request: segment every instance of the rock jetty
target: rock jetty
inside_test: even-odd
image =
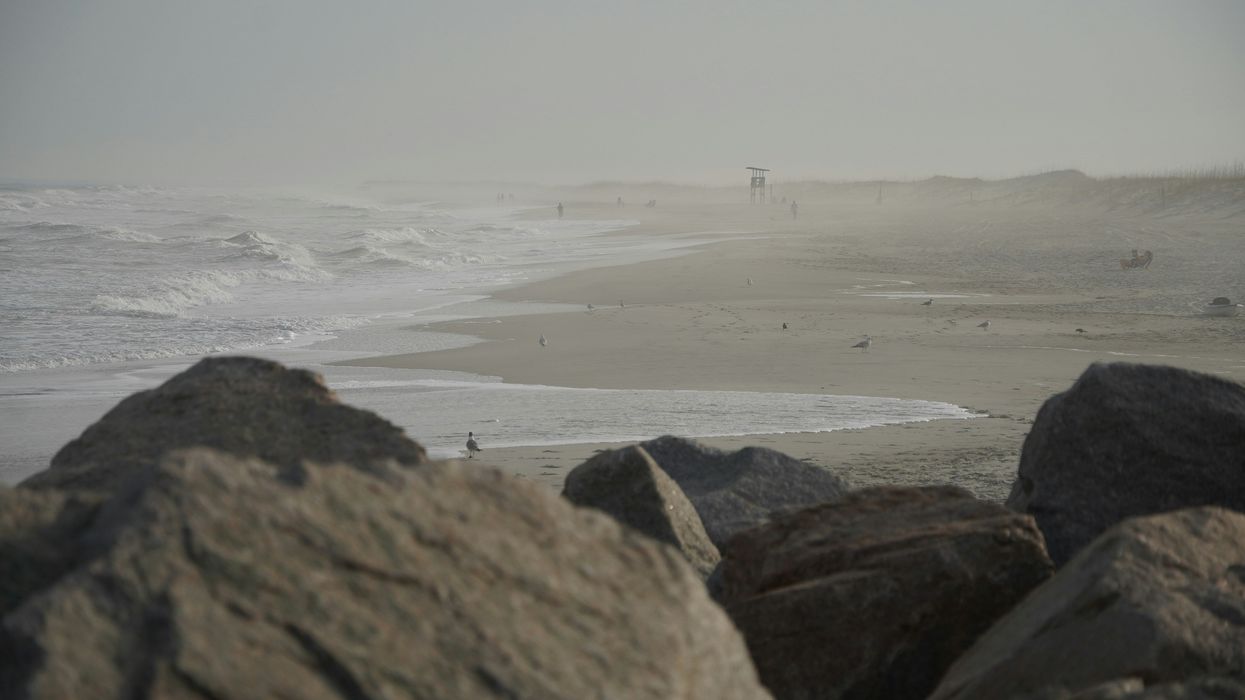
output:
[[[474,462],[429,462],[422,447],[384,418],[340,403],[317,375],[252,358],[211,358],[153,389],[127,398],[57,454],[48,469],[15,488],[0,487],[0,698],[507,698],[797,699],[1245,700],[1245,390],[1227,381],[1164,367],[1094,364],[1070,389],[1046,402],[1025,445],[1008,509],[949,486],[852,489],[830,469],[757,447],[726,453],[672,435],[600,454],[569,473],[562,496]]]
[[[0,698],[568,698],[766,698],[739,633],[707,593],[701,578],[677,551],[590,509],[578,508],[541,488],[484,467],[423,462],[423,449],[372,414],[335,403],[314,377],[251,359],[208,360],[153,391],[130,398],[63,451],[53,469],[22,487],[0,491]],[[155,411],[148,427],[141,418],[144,404]],[[190,425],[177,427],[179,411]]]

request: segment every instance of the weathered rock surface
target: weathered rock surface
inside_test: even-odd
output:
[[[1112,682],[1072,695],[1063,695],[1048,698],[1042,695],[1041,700],[1245,700],[1245,683],[1225,678],[1204,678],[1184,682],[1164,684],[1146,687],[1141,678],[1130,678],[1119,681]]]
[[[1053,560],[1060,566],[1111,525],[1129,517],[1211,504],[1245,512],[1245,387],[1210,376],[1169,367],[1115,363],[1091,365],[1069,390],[1046,400],[1024,444],[1019,470],[1007,506],[1033,515],[1044,535]]]
[[[14,535],[15,523],[50,532],[73,555],[42,566],[43,585],[21,596],[0,622],[0,696],[47,698],[589,698],[765,698],[739,635],[677,552],[588,509],[579,509],[534,485],[459,463],[429,464],[418,469],[318,467],[290,480],[262,461],[198,449],[176,453],[117,485],[90,517],[65,517],[62,496],[22,488],[4,492],[6,506],[26,513],[6,522],[2,541],[33,541],[39,534]]]
[[[827,470],[807,464],[779,452],[765,448],[749,447],[730,453],[704,446],[690,440],[668,436],[640,443],[653,459],[679,486],[696,509],[712,542],[721,550],[732,535],[765,522],[770,515],[836,500],[848,491],[847,482]]]
[[[52,490],[37,492],[0,487],[0,617],[33,592],[38,590],[59,576],[76,556],[74,541],[76,535],[93,516],[101,499],[97,495],[67,494]]]
[[[1127,520],[1106,532],[986,632],[949,670],[932,697],[937,700],[1010,697],[1061,698],[1124,678],[1144,679],[1146,697],[1218,697],[1245,679],[1245,515],[1217,507],[1205,507]],[[1196,679],[1221,675],[1225,681]]]
[[[955,487],[885,488],[859,490],[836,502],[775,518],[771,523],[735,536],[723,551],[721,601],[745,637],[763,683],[779,698],[924,698],[955,659],[1000,616],[1049,576],[1053,568],[1031,518],[977,499]]]
[[[378,461],[392,460],[408,466],[426,461],[424,449],[404,435],[402,430],[374,413],[341,404],[318,375],[304,370],[288,369],[275,362],[247,357],[206,358],[158,387],[129,396],[55,455],[48,470],[34,475],[20,485],[31,488],[111,489],[131,474],[156,464],[168,451],[204,445],[240,456],[255,456],[278,467],[297,469],[304,460],[321,463],[346,463],[361,468]]]
[[[602,453],[575,468],[567,475],[562,495],[576,505],[594,508],[610,515],[620,522],[648,536],[676,547],[703,579],[708,577],[720,559],[719,551],[710,540],[695,509],[675,482],[667,476],[640,446],[629,447]]]

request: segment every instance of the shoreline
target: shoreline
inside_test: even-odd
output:
[[[689,236],[715,225],[726,231],[752,230],[747,239],[706,241],[687,255],[586,269],[494,291],[492,298],[506,302],[580,304],[585,311],[501,317],[488,324],[453,321],[420,326],[421,330],[470,334],[485,342],[453,350],[377,356],[338,363],[353,366],[460,371],[501,377],[505,382],[566,387],[759,391],[890,397],[952,403],[988,415],[968,421],[946,420],[814,433],[760,433],[699,441],[726,449],[758,444],[831,468],[857,486],[919,480],[919,476],[972,470],[993,486],[982,496],[999,501],[1007,495],[1027,429],[1043,400],[1068,387],[1090,362],[1122,360],[1171,364],[1240,378],[1245,369],[1229,338],[1215,339],[1201,317],[1154,316],[1141,334],[1135,313],[1084,313],[1068,319],[1064,310],[1112,290],[1065,290],[1023,278],[1009,279],[1007,269],[966,270],[953,278],[941,270],[915,275],[901,263],[894,274],[876,272],[887,262],[869,258],[930,220],[922,214],[869,238],[859,229],[870,213],[815,212],[798,222],[778,221],[763,207],[682,205],[613,235]],[[490,449],[484,434],[482,461],[558,490],[566,472],[598,451],[630,443],[594,443]],[[992,234],[964,227],[980,215],[953,211],[933,223],[953,243],[978,245]],[[875,343],[865,354],[850,347],[867,333]],[[540,334],[550,339],[548,348],[536,344]],[[1189,352],[1190,335],[1198,342],[1196,354]],[[1075,333],[1082,324],[1094,327],[1091,333]],[[975,326],[989,317],[989,329]]]
[[[680,202],[653,209],[568,201],[568,217],[584,220],[631,220],[639,223],[596,235],[664,241],[670,246],[602,246],[596,259],[529,264],[530,279],[486,288],[461,301],[335,334],[331,340],[244,352],[311,369],[356,388],[379,376],[413,379],[412,369],[499,377],[506,383],[570,388],[711,390],[883,397],[951,403],[985,415],[967,422],[942,420],[819,432],[759,432],[698,440],[725,449],[761,444],[837,471],[857,486],[887,483],[944,483],[949,475],[971,474],[979,496],[1000,501],[1007,493],[1028,426],[1044,400],[1067,387],[1094,360],[1171,364],[1240,381],[1245,375],[1245,324],[1242,319],[1205,317],[1181,312],[1212,291],[1241,296],[1221,275],[1245,250],[1232,221],[1164,220],[1162,235],[1172,248],[1144,242],[1155,220],[1090,212],[915,207],[884,209],[805,202],[798,223],[787,219],[779,207]],[[49,455],[126,394],[153,386],[194,356],[122,363],[122,373],[101,365],[47,370],[59,380],[21,401],[14,430],[38,436],[8,456],[4,472],[12,483],[46,461],[36,451],[43,432],[56,438]],[[559,490],[564,473],[601,450],[635,441],[490,448],[487,428],[480,435],[484,462]],[[431,432],[410,417],[424,409],[419,389],[372,399],[350,387],[343,400],[378,411],[446,454],[458,441],[458,416]],[[1129,274],[1115,265],[1121,239],[1160,251],[1153,269]],[[480,339],[478,345],[404,354],[398,350],[430,345],[410,333],[449,332]],[[72,401],[72,420],[61,422],[69,375],[87,378],[87,394]],[[850,348],[867,333],[874,339],[868,354]],[[1206,285],[1188,269],[1202,269],[1218,283]],[[517,217],[544,220],[535,207]],[[546,349],[535,342],[542,333],[551,340]],[[994,320],[989,330],[975,327],[983,319]]]

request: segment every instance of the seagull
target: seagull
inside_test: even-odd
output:
[[[782,328],[783,330],[787,330],[788,328],[788,324],[785,322],[782,323]]]
[[[872,343],[871,336],[866,335],[864,339],[851,347],[854,348],[861,348],[862,352],[867,352]]]
[[[754,283],[752,278],[751,277],[747,277],[746,281],[746,285],[749,286],[753,286]]]
[[[587,305],[587,309],[589,312],[593,311],[595,307],[594,306],[594,305],[590,303],[588,304]]]
[[[977,327],[988,330],[991,324],[992,323],[988,320],[987,320],[977,325]]]
[[[1081,328],[1077,328],[1074,330],[1078,333],[1083,334],[1087,332],[1085,329]]]
[[[469,432],[469,437],[466,443],[466,447],[469,454],[469,458],[473,458],[475,453],[479,451],[482,451],[474,437],[473,432]]]
[[[931,298],[921,304],[924,306],[931,306],[933,302],[933,298]]]
[[[548,344],[546,337],[542,334],[539,339],[539,343],[541,347],[546,347]]]

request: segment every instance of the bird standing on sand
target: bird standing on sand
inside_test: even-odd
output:
[[[782,328],[783,330],[787,330],[788,328],[788,324],[785,322],[782,323]]]
[[[976,326],[985,330],[988,330],[991,324],[990,320],[986,320]]]
[[[851,347],[854,348],[861,348],[862,352],[867,352],[870,347],[871,347],[872,341],[870,336],[866,335],[864,339]]]
[[[588,304],[587,305],[587,309],[589,312],[593,311],[595,307],[594,306],[594,305],[590,303]]]
[[[541,347],[546,347],[548,344],[546,337],[542,334],[539,339],[539,343]]]
[[[1079,334],[1083,334],[1087,332],[1085,329],[1081,328],[1076,328],[1075,331]]]
[[[924,306],[931,306],[933,302],[933,298],[931,298],[921,304]]]
[[[466,447],[469,454],[469,458],[473,458],[476,452],[482,451],[474,437],[473,432],[469,432],[469,437],[466,443]]]

